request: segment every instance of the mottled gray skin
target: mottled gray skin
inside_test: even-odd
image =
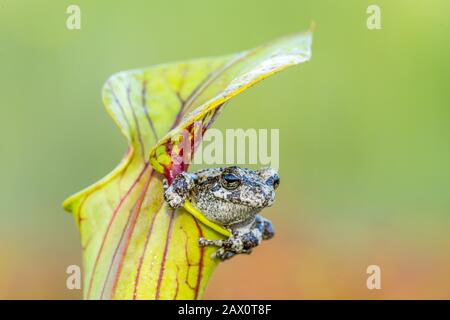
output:
[[[206,169],[191,173],[182,172],[178,175],[170,186],[164,180],[164,197],[169,206],[175,209],[181,207],[187,199],[210,220],[228,229],[232,234],[227,240],[208,240],[203,238],[199,239],[199,246],[214,245],[220,248],[215,252],[214,257],[223,260],[228,259],[239,253],[251,253],[252,248],[258,246],[262,240],[270,239],[274,234],[271,222],[258,214],[263,208],[273,205],[275,195],[275,190],[279,184],[279,177],[276,171],[270,168],[265,168],[255,171],[248,169],[232,166],[233,167]]]

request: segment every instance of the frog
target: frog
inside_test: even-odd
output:
[[[239,254],[250,254],[254,248],[260,245],[263,240],[271,239],[275,234],[272,222],[259,214],[265,208],[272,206],[275,199],[275,191],[281,182],[277,171],[270,167],[264,167],[258,170],[254,170],[237,166],[224,167],[203,169],[195,172],[181,172],[173,180],[171,184],[165,178],[163,182],[165,202],[173,209],[179,209],[188,200],[209,220],[221,226],[230,232],[230,236],[225,239],[211,240],[200,237],[197,244],[202,247],[209,246],[219,247],[213,254],[212,258],[225,261]]]

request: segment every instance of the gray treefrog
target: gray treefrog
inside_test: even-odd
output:
[[[279,174],[269,166],[256,171],[235,166],[230,167],[206,169],[191,173],[183,172],[177,175],[170,187],[166,179],[164,183],[164,197],[169,206],[175,209],[180,207],[188,200],[211,221],[229,230],[232,235],[226,240],[211,240],[199,238],[199,246],[206,246],[211,245],[219,247],[212,257],[224,260],[228,259],[237,254],[244,253],[248,254],[264,240],[270,239],[275,235],[271,222],[258,214],[264,208],[272,205],[275,198],[275,190],[280,182]]]

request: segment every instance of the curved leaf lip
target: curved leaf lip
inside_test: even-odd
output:
[[[286,48],[280,48],[278,52],[273,52],[273,56],[263,62],[263,65],[259,66],[254,70],[242,75],[238,79],[234,79],[224,90],[201,105],[187,114],[177,127],[173,128],[163,137],[159,141],[149,152],[150,164],[159,172],[165,175],[169,182],[179,173],[186,170],[188,164],[175,166],[166,160],[172,158],[171,156],[161,157],[160,154],[169,153],[172,148],[171,140],[175,138],[183,128],[192,128],[197,121],[203,120],[206,114],[216,111],[219,109],[235,96],[259,82],[291,66],[309,61],[312,55],[312,32],[314,28],[314,24],[312,24],[309,31],[280,38],[251,50],[245,51],[239,54],[235,59],[238,60],[257,54],[265,49],[269,49],[276,46],[277,43],[285,43],[293,46]],[[292,45],[291,41],[300,41],[299,46]]]

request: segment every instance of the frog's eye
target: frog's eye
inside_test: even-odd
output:
[[[240,186],[241,182],[241,178],[236,175],[232,173],[225,173],[222,177],[222,186],[227,189],[231,190],[235,189]]]
[[[278,175],[279,174],[276,174],[270,177],[266,180],[266,184],[273,187],[275,189],[277,189],[280,183],[280,179]]]
[[[274,189],[277,189],[280,183],[280,179],[278,175],[276,175],[273,179],[273,185]]]

